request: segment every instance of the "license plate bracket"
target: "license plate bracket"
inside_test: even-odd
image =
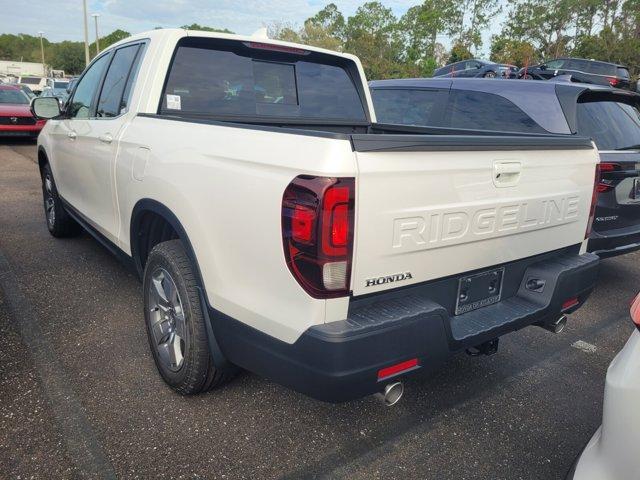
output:
[[[455,311],[455,315],[467,313],[474,310],[500,302],[501,296],[505,268],[500,268],[491,270],[471,275],[461,277],[458,282],[458,287]]]

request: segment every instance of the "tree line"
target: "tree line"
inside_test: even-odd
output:
[[[476,57],[484,46],[482,32],[490,29],[497,32],[490,39],[490,60],[524,66],[559,56],[572,56],[620,63],[628,66],[635,79],[640,73],[640,0],[424,0],[421,4],[411,7],[399,18],[379,1],[363,3],[351,16],[344,16],[332,2],[299,25],[276,23],[269,26],[269,37],[352,53],[361,58],[368,79],[431,76],[435,68],[451,62]],[[44,39],[46,64],[76,75],[84,68],[84,43],[67,41],[54,43]],[[0,34],[0,59],[40,62],[40,39],[34,36]],[[101,49],[127,36],[128,32],[117,30],[99,40]],[[183,28],[231,32],[191,23]],[[497,30],[494,26],[500,17],[504,19]],[[91,56],[95,55],[95,43],[90,46]]]
[[[640,72],[640,0],[425,0],[420,4],[411,8],[399,19],[379,1],[366,2],[351,16],[345,17],[333,3],[326,6],[316,14],[305,21],[301,27],[279,24],[271,25],[270,32],[272,37],[357,54],[361,59],[368,79],[431,76],[434,69],[445,64],[475,57],[483,46],[482,32],[492,27],[499,17],[505,19],[490,40],[490,60],[522,66],[531,65],[557,56],[572,56],[620,63],[628,66],[635,78]],[[447,50],[443,43],[448,43],[452,46]]]
[[[45,63],[53,69],[64,70],[66,74],[76,75],[81,73],[85,66],[85,57],[84,42],[67,41],[57,42],[51,42],[43,37],[43,44]],[[40,37],[24,34],[0,34],[0,60],[5,60],[31,62],[42,62]],[[110,45],[130,36],[129,32],[119,29],[99,39],[100,49],[104,49]],[[218,29],[193,23],[194,24],[181,26],[186,29],[234,33],[226,29]],[[90,58],[94,58],[97,52],[95,41],[89,44]]]

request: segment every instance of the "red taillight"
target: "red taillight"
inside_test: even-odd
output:
[[[587,227],[585,234],[585,240],[590,236],[595,214],[595,211],[598,198],[600,179],[600,164],[596,164],[595,168],[595,172],[593,189],[590,210]]]
[[[613,171],[618,170],[621,168],[619,164],[615,163],[605,162],[601,162],[600,165],[600,172],[609,172]]]
[[[563,311],[563,312],[572,308],[579,304],[579,300],[576,296],[572,298],[568,299],[562,304],[561,311]]]
[[[282,228],[284,251],[288,267],[300,285],[314,298],[328,298],[348,295],[351,269],[355,196],[354,195],[355,183],[353,178],[341,178],[298,176],[290,183],[284,192],[282,207]]]
[[[600,182],[599,182],[597,186],[597,192],[600,193],[604,193],[609,191],[613,189],[613,186],[606,183]]]
[[[405,372],[414,368],[418,366],[418,359],[414,358],[382,369],[378,371],[378,381],[400,373]]]
[[[640,330],[640,292],[634,299],[630,308],[630,315],[632,320],[636,327]]]
[[[323,201],[322,244],[323,253],[330,256],[345,255],[346,249],[349,231],[349,204],[350,190],[348,186],[332,186],[326,190]]]
[[[618,79],[614,77],[607,77],[607,79],[610,85],[615,87],[619,82],[619,79]]]

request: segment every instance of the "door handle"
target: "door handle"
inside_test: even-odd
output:
[[[503,162],[494,162],[494,170],[493,181],[495,186],[500,187],[515,186],[518,182],[521,174],[522,168],[521,162],[513,161],[507,161]]]
[[[77,136],[76,132],[72,131],[70,131],[67,133],[67,137],[72,140],[74,140],[78,137]]]
[[[108,133],[100,136],[99,135],[99,140],[104,143],[109,144],[113,141],[113,137],[109,134]]]

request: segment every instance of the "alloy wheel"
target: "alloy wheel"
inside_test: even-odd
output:
[[[185,315],[182,302],[175,283],[170,274],[164,268],[157,268],[152,274],[148,292],[150,316],[150,321],[153,344],[156,350],[158,359],[164,366],[171,371],[176,372],[180,370],[184,363],[186,340],[186,326]]]

